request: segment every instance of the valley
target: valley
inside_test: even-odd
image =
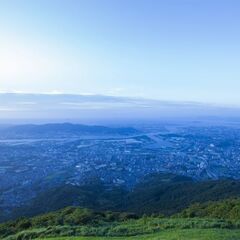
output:
[[[196,181],[201,181],[223,179],[239,179],[240,163],[240,129],[234,127],[218,126],[186,126],[182,125],[170,126],[159,125],[151,129],[145,127],[131,128],[114,128],[66,124],[52,124],[48,125],[30,125],[5,128],[1,130],[0,153],[0,192],[0,207],[7,214],[12,209],[22,207],[43,192],[65,185],[79,187],[101,181],[105,188],[119,188],[130,191],[147,176],[156,173],[170,173],[192,178]]]

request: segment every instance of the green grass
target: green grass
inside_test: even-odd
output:
[[[121,222],[101,222],[84,225],[80,225],[70,226],[71,225],[46,226],[19,231],[7,234],[0,239],[11,240],[47,239],[79,240],[131,240],[136,239],[143,240],[147,239],[164,240],[234,240],[240,240],[240,227],[239,223],[232,223],[231,221],[216,219],[201,219],[197,218],[191,219],[167,218],[149,217],[145,217],[141,219],[131,219]],[[12,231],[4,226],[3,231]],[[20,222],[22,226],[24,222]]]
[[[173,217],[167,218],[160,216],[147,216],[145,215],[140,218],[136,218],[136,216],[128,213],[97,212],[87,209],[73,207],[69,207],[59,211],[46,214],[29,219],[25,218],[3,224],[0,225],[0,239],[9,240],[51,239],[58,240],[58,239],[67,240],[126,240],[143,240],[147,239],[164,240],[240,240],[240,219],[188,218]],[[197,210],[194,207],[194,212]]]
[[[183,229],[179,230],[173,229],[175,230],[164,230],[158,233],[154,234],[144,235],[129,237],[67,237],[59,238],[61,237],[53,238],[39,238],[39,240],[239,240],[240,238],[240,230],[215,229]]]

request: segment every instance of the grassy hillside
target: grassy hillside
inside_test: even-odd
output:
[[[239,240],[240,234],[240,230],[236,230],[216,229],[197,229],[185,230],[179,229],[181,230],[165,230],[158,233],[139,236],[125,237],[67,237],[59,238],[58,236],[57,240]],[[47,240],[56,240],[56,238],[47,238]],[[39,240],[46,240],[46,238],[39,238]]]
[[[235,219],[231,219],[227,216],[219,218],[184,218],[179,215],[167,218],[160,216],[144,216],[140,218],[133,214],[129,213],[101,212],[97,212],[87,209],[75,207],[69,207],[59,211],[46,214],[31,218],[26,218],[20,219],[6,223],[0,225],[0,239],[13,240],[40,239],[50,237],[58,239],[61,237],[68,239],[74,237],[92,237],[87,239],[103,239],[107,237],[115,238],[113,237],[121,237],[123,239],[133,239],[134,235],[139,237],[136,239],[152,239],[160,237],[163,239],[194,239],[193,236],[200,237],[198,239],[240,239],[240,216],[236,210]],[[240,200],[236,200],[236,205],[239,204]],[[216,206],[222,203],[216,202]],[[221,215],[224,216],[225,210]]]

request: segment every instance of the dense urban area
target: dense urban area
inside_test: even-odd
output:
[[[197,180],[227,178],[239,178],[240,162],[240,129],[229,127],[212,127],[156,126],[152,128],[139,128],[135,131],[129,127],[129,134],[126,133],[126,129],[116,135],[103,132],[101,136],[85,135],[61,138],[61,134],[55,139],[50,136],[43,139],[38,135],[35,139],[33,135],[22,138],[18,136],[14,139],[15,132],[11,130],[11,136],[8,140],[3,133],[0,143],[0,188],[1,194],[0,205],[6,209],[10,207],[20,206],[43,190],[63,184],[82,185],[97,178],[107,185],[122,186],[130,189],[145,176],[151,173],[162,172],[167,172],[191,177]]]

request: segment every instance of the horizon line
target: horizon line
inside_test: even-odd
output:
[[[198,101],[190,100],[175,100],[151,98],[147,97],[139,96],[127,96],[123,95],[103,94],[98,93],[82,92],[76,93],[64,92],[56,90],[50,91],[37,92],[31,91],[33,92],[25,91],[17,91],[19,90],[8,91],[0,90],[0,96],[1,94],[5,94],[34,95],[40,95],[59,96],[63,95],[68,96],[97,96],[101,97],[118,98],[136,100],[140,100],[153,101],[169,103],[177,103],[182,104],[180,103],[186,104],[205,105],[215,107],[239,108],[240,108],[240,104],[225,103],[209,102]]]

